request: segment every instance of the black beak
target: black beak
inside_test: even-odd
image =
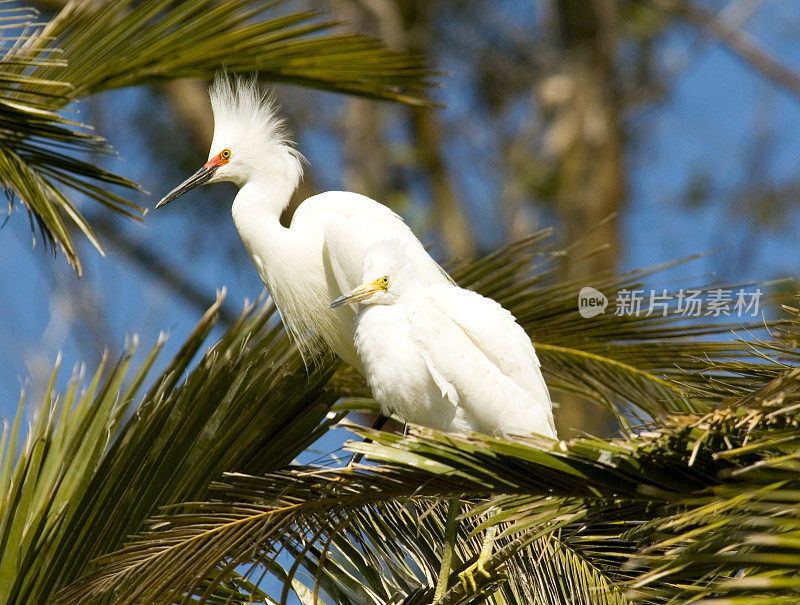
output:
[[[219,165],[215,165],[209,163],[201,168],[195,173],[161,199],[155,207],[157,209],[176,199],[190,190],[206,183],[213,177]]]

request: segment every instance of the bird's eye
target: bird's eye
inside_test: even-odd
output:
[[[388,285],[389,281],[389,277],[388,276],[384,276],[380,279],[380,283],[384,285]]]
[[[231,150],[229,149],[224,149],[220,154],[221,158],[226,160],[230,158],[231,156]]]

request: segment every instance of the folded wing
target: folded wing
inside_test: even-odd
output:
[[[414,302],[409,311],[413,337],[421,350],[435,381],[454,391],[457,405],[461,406],[473,429],[484,433],[507,435],[536,433],[555,438],[551,400],[541,372],[540,364],[530,340],[511,314],[496,302],[470,291],[446,285],[431,286]]]

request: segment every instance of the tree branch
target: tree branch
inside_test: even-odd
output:
[[[736,27],[726,20],[718,19],[714,13],[685,0],[653,0],[654,6],[663,11],[680,17],[693,24],[701,27],[720,41],[732,52],[774,83],[788,91],[800,101],[800,75],[785,65],[758,44],[756,40],[746,32]]]

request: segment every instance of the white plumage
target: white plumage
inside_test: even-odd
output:
[[[279,220],[302,176],[302,157],[294,148],[270,98],[259,91],[254,81],[233,80],[219,76],[209,92],[216,125],[207,163],[155,205],[158,209],[196,186],[211,182],[230,181],[240,187],[232,207],[233,220],[244,244],[273,299],[290,334],[308,362],[328,349],[364,372],[381,407],[407,421],[449,431],[474,431],[505,436],[536,433],[555,438],[550,400],[533,347],[514,317],[495,302],[456,287],[397,215],[372,199],[349,192],[328,192],[308,198],[297,209],[288,229]],[[482,569],[493,539],[494,531],[491,527],[475,568]],[[446,587],[450,564],[443,565],[437,595]],[[353,290],[366,277],[374,282]],[[356,316],[357,301],[366,305]],[[472,567],[461,576],[472,579]]]
[[[426,282],[415,269],[410,250],[403,242],[390,240],[371,246],[364,259],[362,285],[331,303],[336,307],[359,301],[362,306],[356,317],[355,342],[365,375],[374,395],[386,414],[392,413],[406,421],[450,432],[476,432],[507,437],[534,433],[556,438],[550,397],[542,375],[539,362],[530,340],[511,314],[495,301],[451,284]]]
[[[335,309],[357,303],[362,305],[356,317],[355,341],[364,374],[385,415],[393,414],[406,421],[444,431],[466,433],[473,431],[508,438],[533,434],[556,438],[550,397],[532,344],[511,313],[494,301],[452,284],[427,282],[416,269],[412,250],[403,241],[387,240],[370,246],[363,260],[362,285],[330,303]],[[475,570],[489,577],[484,565],[492,551],[497,525],[488,528],[478,559],[458,575],[465,587],[476,590]],[[438,602],[447,590],[453,545],[446,543],[433,601]],[[458,499],[450,502],[450,511],[458,511]],[[448,515],[448,526],[456,521],[454,512]]]
[[[449,283],[447,275],[435,262],[399,216],[374,200],[355,193],[335,191],[319,194],[304,201],[295,212],[289,228],[283,227],[279,220],[302,176],[302,158],[292,145],[283,121],[278,117],[272,100],[258,89],[254,81],[232,80],[223,76],[216,79],[210,90],[215,126],[208,162],[195,174],[163,198],[155,208],[163,206],[194,187],[208,182],[231,181],[241,188],[232,205],[233,220],[244,244],[273,299],[290,334],[308,362],[326,350],[331,350],[360,370],[360,365],[354,346],[353,322],[355,311],[350,305],[331,310],[329,301],[352,289],[360,280],[363,256],[371,245],[388,237],[401,241],[407,246],[409,257],[424,284]]]

